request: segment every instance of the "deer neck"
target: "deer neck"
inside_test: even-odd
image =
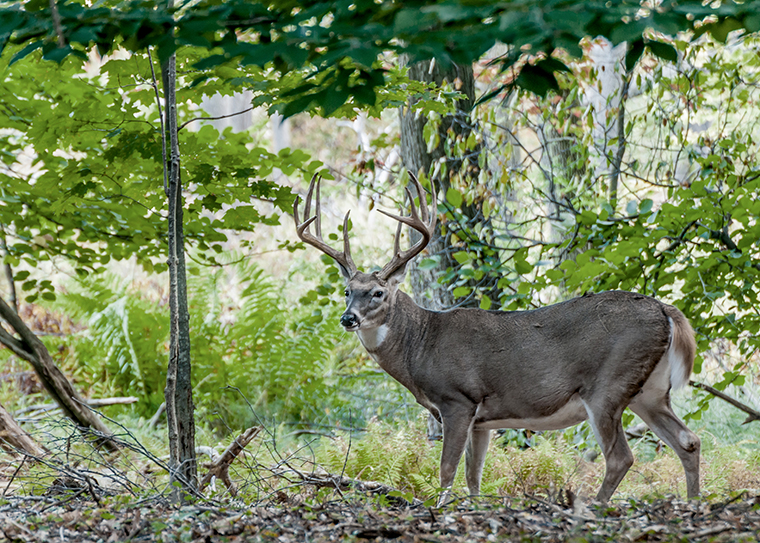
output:
[[[410,372],[409,363],[414,357],[410,355],[410,351],[420,344],[426,331],[426,323],[430,312],[420,307],[404,292],[397,291],[385,321],[378,327],[371,329],[357,331],[357,335],[365,348],[378,365],[395,379],[412,391],[416,395]]]

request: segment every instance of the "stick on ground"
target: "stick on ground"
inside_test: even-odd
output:
[[[262,429],[261,425],[246,430],[231,444],[227,448],[218,459],[210,465],[207,473],[200,482],[199,489],[201,492],[209,484],[213,477],[219,478],[225,485],[232,496],[237,496],[237,489],[230,479],[228,471],[230,465],[234,460]]]

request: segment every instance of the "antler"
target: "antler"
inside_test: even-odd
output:
[[[305,201],[304,216],[305,221],[301,224],[298,213],[298,206],[300,198],[296,197],[294,204],[293,216],[295,221],[298,237],[304,242],[318,249],[332,258],[339,264],[350,278],[356,273],[357,269],[351,257],[348,234],[348,222],[350,211],[346,213],[343,225],[344,249],[342,253],[332,248],[323,241],[321,232],[320,205],[320,184],[321,180],[316,173],[311,180]],[[316,180],[316,207],[315,216],[307,219],[310,214],[311,202],[314,188]],[[309,226],[315,222],[316,237],[309,232]]]
[[[411,217],[398,216],[381,210],[377,210],[399,222],[394,243],[394,255],[392,259],[378,274],[379,279],[386,280],[397,271],[402,268],[428,245],[434,232],[437,216],[437,203],[435,187],[431,183],[432,201],[432,213],[428,212],[425,196],[425,192],[416,176],[410,173],[409,175],[416,185],[420,201],[419,215],[414,204],[414,199],[408,187],[405,189],[409,198],[411,206]],[[406,224],[420,233],[422,237],[416,244],[405,251],[400,251],[400,237],[402,224]]]

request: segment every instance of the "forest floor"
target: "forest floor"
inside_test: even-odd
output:
[[[720,503],[688,502],[675,499],[617,502],[605,507],[575,500],[573,504],[530,498],[456,502],[440,509],[417,505],[381,506],[382,500],[345,495],[344,499],[311,506],[291,503],[282,493],[270,503],[253,506],[200,506],[172,507],[162,500],[127,503],[111,497],[95,502],[82,493],[76,497],[36,497],[6,496],[0,503],[0,541],[33,543],[151,541],[230,542],[256,541],[301,542],[338,541],[461,542],[500,541],[561,542],[646,541],[688,542],[728,541],[757,542],[760,538],[760,496],[742,495]]]

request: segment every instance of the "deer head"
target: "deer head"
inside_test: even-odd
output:
[[[340,322],[347,331],[367,330],[379,327],[385,320],[394,300],[397,287],[403,280],[406,270],[406,265],[427,246],[431,239],[435,228],[437,203],[435,190],[432,191],[432,212],[428,209],[425,199],[425,192],[416,176],[410,174],[420,198],[419,211],[415,208],[413,195],[407,186],[406,190],[411,206],[410,216],[399,216],[380,210],[380,212],[398,221],[398,225],[395,237],[393,258],[379,271],[370,273],[359,272],[351,257],[348,233],[348,225],[349,211],[345,216],[343,226],[343,252],[339,252],[325,243],[321,236],[320,180],[316,174],[312,179],[306,196],[304,210],[304,222],[300,220],[298,211],[299,197],[295,201],[293,214],[299,239],[318,249],[335,260],[346,281],[346,310],[341,317]],[[400,247],[401,225],[406,225],[418,231],[422,237],[416,244],[403,251]],[[309,218],[315,187],[316,191],[315,215]],[[313,223],[315,227],[315,235],[311,235],[310,228]]]

